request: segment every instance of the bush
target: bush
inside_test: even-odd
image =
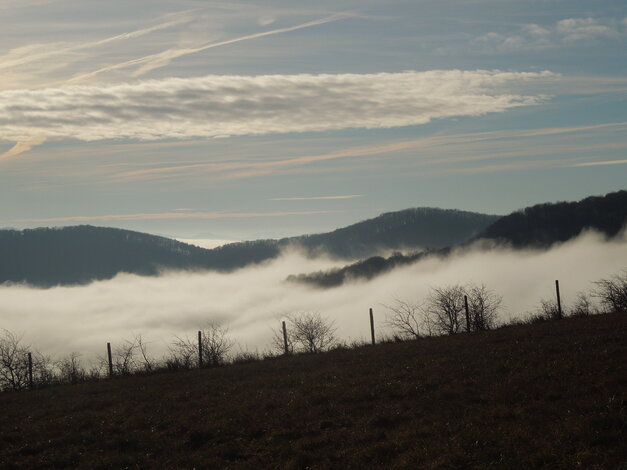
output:
[[[627,269],[625,269],[620,273],[609,278],[600,280],[595,282],[596,288],[593,295],[598,298],[605,311],[612,312],[623,312],[627,311]]]
[[[325,351],[331,348],[335,345],[336,341],[335,333],[336,329],[333,322],[323,318],[318,312],[304,312],[296,315],[288,315],[286,318],[288,352],[295,352],[318,353]],[[274,331],[273,345],[276,351],[284,351],[284,342],[282,329],[279,331]]]

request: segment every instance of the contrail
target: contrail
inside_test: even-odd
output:
[[[13,50],[13,55],[17,51],[21,51],[21,54],[11,60],[11,52],[0,58],[0,70],[11,69],[22,65],[47,59],[51,57],[100,46],[117,41],[135,38],[157,31],[184,23],[189,22],[190,18],[181,18],[147,28],[133,31],[107,38],[87,43],[78,44],[63,48],[56,44],[48,44],[49,48],[45,50],[33,53],[33,50],[37,50],[38,45],[27,46],[21,49]]]
[[[41,144],[45,142],[46,138],[36,138],[28,141],[24,141],[18,142],[10,149],[6,152],[0,155],[0,161],[11,157],[16,156],[29,150],[36,146]]]
[[[139,69],[131,74],[133,77],[137,77],[157,68],[163,67],[169,64],[173,59],[213,48],[262,37],[284,33],[328,23],[354,16],[347,13],[340,13],[331,16],[290,27],[281,28],[222,41],[209,43],[192,48],[187,48],[171,49],[154,54],[108,66],[88,73],[76,76],[68,80],[68,83],[74,83],[97,75],[101,73],[141,65]]]

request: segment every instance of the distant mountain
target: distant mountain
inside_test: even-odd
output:
[[[121,272],[154,276],[164,269],[192,270],[205,269],[228,271],[275,258],[286,248],[293,246],[301,247],[311,256],[325,253],[338,258],[350,260],[400,249],[435,249],[449,244],[463,242],[478,233],[499,217],[460,211],[423,208],[388,213],[332,232],[273,240],[263,240],[235,243],[208,250],[166,238],[137,232],[103,227],[84,226],[22,230],[0,230],[0,282],[25,283],[45,287],[56,285],[79,284],[110,278]]]
[[[358,259],[395,250],[437,249],[461,243],[476,236],[491,224],[500,218],[500,216],[455,210],[446,210],[434,208],[415,208],[394,212],[385,213],[375,218],[367,220],[327,233],[297,237],[281,240],[281,244],[297,244],[307,249],[310,254],[314,255],[320,252],[325,252],[336,258],[349,259]]]
[[[507,243],[517,248],[530,247],[548,247],[555,243],[566,241],[577,236],[585,229],[593,229],[610,237],[617,235],[627,223],[627,191],[619,191],[602,196],[595,196],[586,198],[578,202],[562,202],[551,204],[547,203],[531,206],[501,218],[488,227],[479,237]]]
[[[203,268],[202,260],[206,250],[165,238],[126,230],[87,226],[76,226],[63,228],[42,228],[19,231],[15,230],[0,230],[0,282],[26,283],[39,286],[49,286],[61,284],[77,284],[86,283],[94,280],[110,278],[121,272],[126,272],[144,275],[156,275],[162,267],[181,269]]]
[[[592,229],[613,238],[627,225],[627,191],[619,191],[602,196],[589,197],[578,202],[565,202],[540,204],[520,210],[497,220],[476,237],[466,242],[468,244],[483,239],[518,248],[547,248],[556,243],[564,242],[577,236],[587,229]],[[289,276],[290,281],[305,283],[325,288],[338,286],[348,281],[357,280],[367,280],[389,271],[397,267],[414,263],[427,256],[446,256],[450,253],[451,247],[427,252],[403,254],[398,253],[388,258],[372,257],[338,269]]]

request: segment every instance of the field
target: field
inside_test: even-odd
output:
[[[0,395],[0,468],[5,469],[136,469],[227,469],[383,468],[442,469],[627,469],[627,314],[615,314],[505,327],[495,331],[339,350],[324,354],[272,359],[218,368],[126,378]]]

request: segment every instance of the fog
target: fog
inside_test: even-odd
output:
[[[24,342],[40,352],[58,357],[76,351],[88,362],[103,354],[107,340],[114,344],[140,333],[149,344],[149,352],[158,358],[165,352],[175,335],[193,337],[196,331],[212,321],[228,325],[230,335],[238,344],[236,350],[266,351],[270,349],[272,333],[286,314],[307,311],[316,311],[335,322],[339,338],[346,341],[363,340],[369,337],[368,307],[374,308],[378,334],[385,333],[385,304],[391,304],[395,298],[419,302],[427,296],[430,287],[469,282],[483,283],[503,296],[504,307],[500,321],[522,316],[537,308],[540,300],[554,298],[554,279],[559,279],[564,304],[568,307],[579,290],[591,290],[593,281],[618,273],[627,266],[627,238],[623,236],[609,243],[595,233],[589,233],[548,251],[515,251],[503,248],[487,250],[476,247],[457,252],[445,259],[429,258],[413,265],[397,269],[369,282],[355,282],[333,289],[325,290],[284,282],[289,274],[327,269],[340,264],[328,259],[309,260],[295,252],[287,253],[273,262],[227,274],[210,272],[167,272],[158,277],[145,277],[123,274],[112,279],[83,286],[38,289],[22,286],[0,286],[0,327],[22,335]]]

